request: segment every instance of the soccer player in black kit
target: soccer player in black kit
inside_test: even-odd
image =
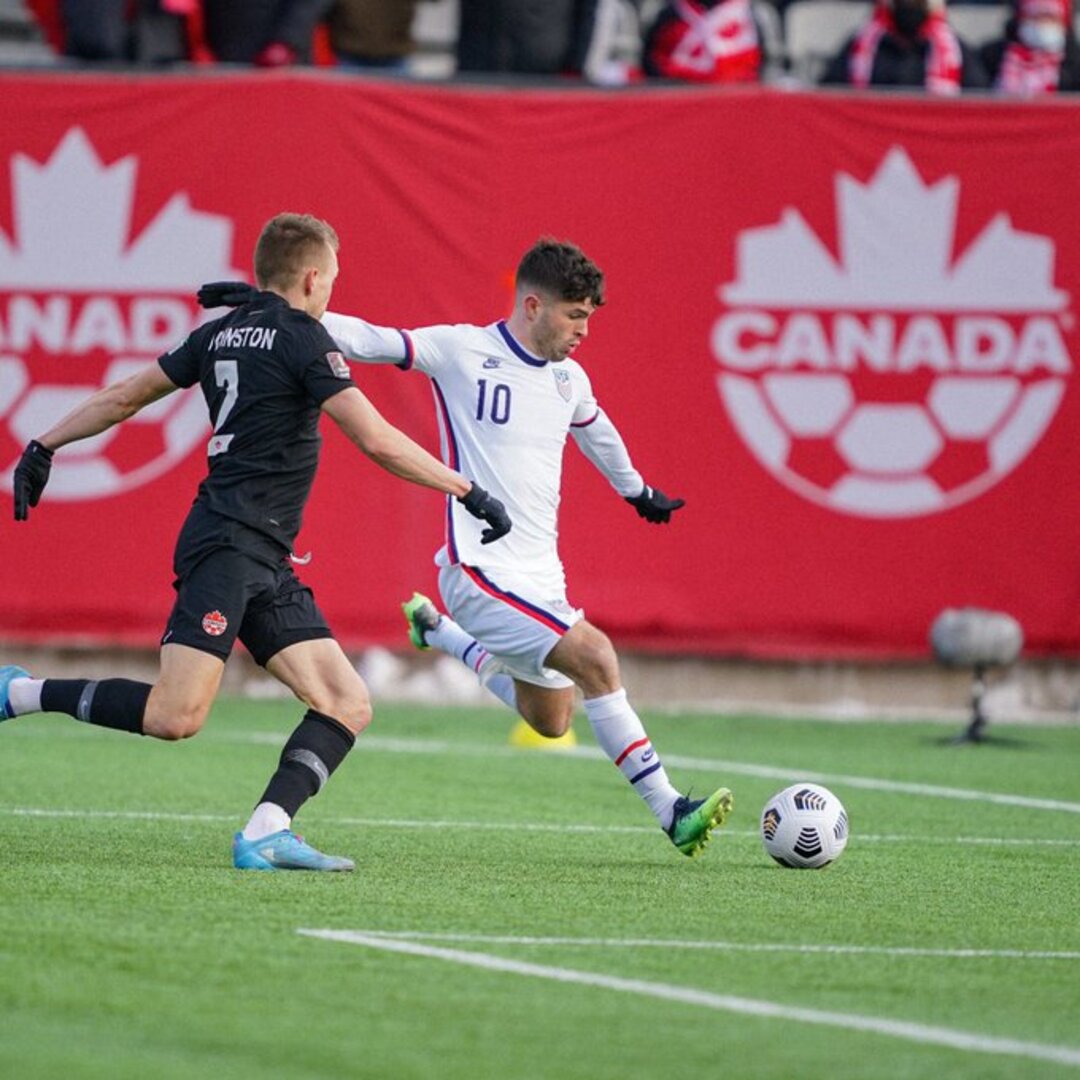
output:
[[[443,464],[385,420],[352,381],[349,367],[319,320],[326,309],[338,271],[338,238],[330,225],[309,215],[279,214],[265,225],[255,248],[254,270],[260,290],[250,301],[192,332],[181,344],[142,371],[91,396],[26,448],[14,473],[15,519],[25,520],[47,484],[53,452],[66,444],[98,434],[180,387],[201,385],[214,429],[208,444],[208,471],[179,535],[174,556],[176,600],[161,642],[159,676],[153,685],[126,679],[37,679],[15,666],[0,667],[0,721],[34,712],[61,712],[88,723],[167,740],[185,739],[200,731],[219,688],[228,655],[238,637],[258,663],[293,691],[308,709],[283,749],[278,767],[244,829],[234,837],[233,860],[237,869],[353,870],[352,860],[319,852],[291,830],[293,816],[339,766],[372,716],[367,688],[331,632],[312,595],[294,574],[289,558],[319,461],[319,414],[326,413],[371,460],[394,475],[457,498],[486,524],[485,542],[496,541],[511,528],[503,504]]]

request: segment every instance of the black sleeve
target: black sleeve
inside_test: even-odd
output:
[[[192,333],[173,349],[158,358],[158,364],[169,379],[177,386],[183,388],[195,385],[200,379],[199,351],[197,343],[192,340],[196,335]]]
[[[319,324],[313,322],[299,337],[297,356],[299,378],[310,398],[321,406],[327,400],[344,389],[354,385],[349,364],[327,331]]]

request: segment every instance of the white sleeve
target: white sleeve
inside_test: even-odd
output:
[[[624,442],[615,426],[595,401],[591,398],[591,403],[595,408],[590,418],[573,422],[570,431],[583,454],[608,480],[616,491],[624,497],[634,497],[642,493],[645,485],[642,476],[634,468]]]
[[[413,348],[405,331],[373,325],[360,318],[327,311],[319,320],[349,360],[373,363],[393,363],[405,367],[411,366]]]

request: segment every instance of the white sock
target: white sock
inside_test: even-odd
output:
[[[504,673],[497,673],[482,681],[485,687],[489,691],[512,710],[517,712],[516,699],[516,688],[512,676]]]
[[[11,679],[8,689],[9,701],[14,715],[18,716],[41,711],[41,693],[44,680],[25,677]]]
[[[628,701],[624,688],[611,693],[584,701],[585,710],[598,743],[647,804],[663,828],[668,828],[671,823],[674,805],[680,794],[672,785],[637,715]]]
[[[442,614],[436,628],[425,632],[425,642],[458,659],[477,675],[483,685],[495,696],[516,713],[516,691],[512,676],[497,671],[498,660],[448,615]]]
[[[458,659],[478,675],[482,675],[482,670],[491,658],[491,654],[463,629],[448,615],[442,614],[438,623],[434,629],[425,631],[424,637],[425,643],[451,655]]]
[[[265,801],[256,807],[243,831],[243,839],[250,841],[260,839],[273,833],[288,829],[292,820],[282,807]]]

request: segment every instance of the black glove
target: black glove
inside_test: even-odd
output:
[[[197,293],[198,302],[203,308],[228,307],[238,307],[252,300],[258,294],[258,289],[254,286],[244,282],[232,281],[219,281],[202,284]]]
[[[53,452],[33,439],[25,448],[14,471],[13,481],[15,521],[27,520],[29,508],[37,506],[50,474]]]
[[[488,544],[506,535],[511,530],[511,521],[503,504],[474,482],[470,491],[458,499],[471,515],[488,523],[490,527],[483,530],[481,537],[481,544]]]
[[[626,501],[635,507],[639,516],[644,518],[651,523],[668,523],[673,512],[685,505],[685,500],[680,498],[672,499],[658,489],[652,488],[646,484],[642,493],[635,497],[626,497]]]

